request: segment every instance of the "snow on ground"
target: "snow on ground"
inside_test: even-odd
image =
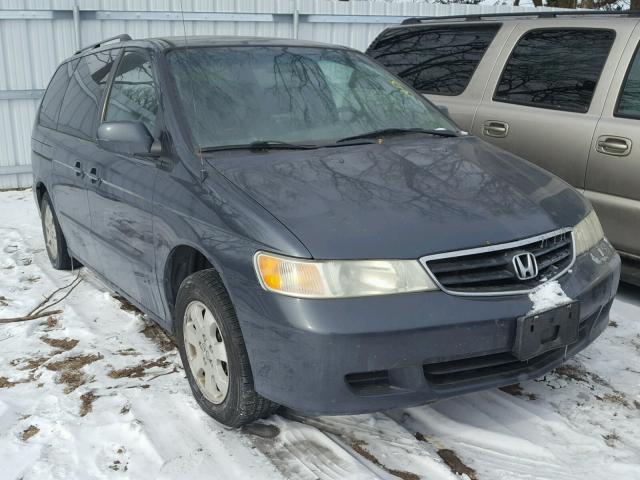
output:
[[[49,293],[72,282],[79,273],[80,283],[56,307],[61,313],[25,322],[0,325],[0,479],[180,479],[360,479],[451,480],[455,479],[640,479],[640,288],[623,287],[614,304],[610,326],[595,344],[551,375],[501,390],[481,392],[427,406],[374,414],[343,417],[301,417],[287,411],[242,431],[226,430],[199,410],[189,391],[176,350],[162,332],[111,294],[90,271],[58,272],[49,267],[31,190],[0,193],[0,319],[24,315],[38,305]],[[54,301],[70,291],[70,286],[52,297]]]

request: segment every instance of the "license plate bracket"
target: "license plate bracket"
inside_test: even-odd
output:
[[[515,340],[512,352],[520,361],[525,361],[551,350],[575,343],[578,339],[580,319],[579,310],[579,302],[575,301],[556,308],[517,318],[517,324]]]

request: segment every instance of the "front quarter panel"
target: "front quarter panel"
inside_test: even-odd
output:
[[[172,309],[167,297],[165,285],[168,260],[176,247],[183,245],[192,247],[201,252],[219,272],[235,305],[239,290],[246,287],[248,282],[253,287],[259,285],[252,266],[253,256],[257,250],[262,249],[300,257],[310,257],[309,252],[295,236],[258,204],[240,191],[214,169],[206,167],[204,180],[199,168],[199,160],[185,151],[186,160],[175,164],[170,170],[161,169],[157,178],[154,196],[154,238],[158,279],[165,308],[165,327],[172,331]]]

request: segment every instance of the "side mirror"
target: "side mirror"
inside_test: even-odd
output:
[[[442,113],[448,117],[450,116],[448,107],[444,105],[436,105],[437,109]]]
[[[135,155],[150,156],[154,140],[145,125],[139,122],[124,121],[120,122],[108,122],[102,123],[98,129],[97,136],[98,145],[104,149],[119,154],[131,156]]]

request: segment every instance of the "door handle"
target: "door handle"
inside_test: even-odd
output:
[[[483,124],[483,131],[484,135],[493,137],[497,138],[501,138],[506,137],[508,133],[509,127],[508,123],[500,121],[488,121]]]
[[[102,180],[97,174],[97,169],[94,167],[90,169],[89,173],[86,174],[87,176],[90,180],[92,184],[100,184]]]
[[[600,136],[597,141],[596,146],[597,151],[604,154],[616,156],[627,156],[631,152],[632,146],[632,141],[628,138],[612,136]]]
[[[84,175],[84,173],[81,167],[81,163],[78,161],[76,162],[75,163],[73,169],[77,177],[83,177]]]

